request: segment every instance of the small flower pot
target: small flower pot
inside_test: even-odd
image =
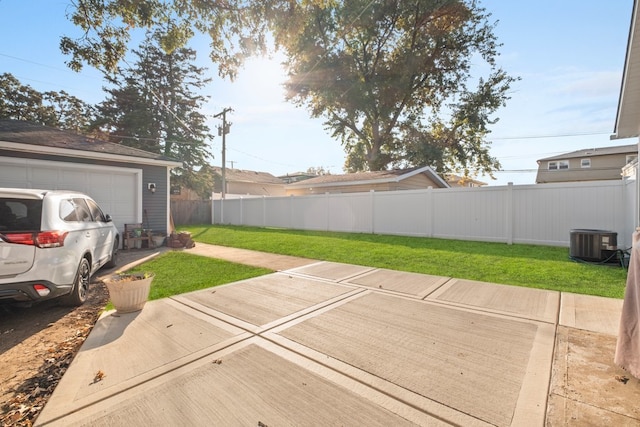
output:
[[[149,296],[150,288],[154,275],[146,273],[133,273],[131,274],[117,274],[110,277],[104,281],[109,293],[111,302],[118,313],[128,313],[142,310]]]
[[[163,245],[165,240],[165,236],[163,235],[155,234],[157,235],[152,235],[152,237],[153,243],[155,247],[159,247]]]

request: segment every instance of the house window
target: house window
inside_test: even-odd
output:
[[[548,170],[564,170],[569,169],[569,162],[564,160],[560,161],[552,161],[548,162]]]
[[[588,158],[584,159],[581,159],[581,168],[590,168],[591,166],[591,160]]]

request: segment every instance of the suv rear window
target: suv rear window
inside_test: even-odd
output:
[[[7,231],[40,231],[42,208],[42,200],[10,198],[0,198],[0,232]]]

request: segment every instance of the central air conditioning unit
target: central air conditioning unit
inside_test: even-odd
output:
[[[617,233],[612,231],[585,229],[570,230],[570,257],[587,261],[602,262],[617,262],[616,251],[617,253]]]

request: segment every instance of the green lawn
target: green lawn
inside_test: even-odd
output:
[[[190,231],[194,240],[200,242],[310,258],[443,276],[609,297],[623,298],[627,271],[619,266],[597,265],[575,262],[568,257],[568,248],[528,245],[514,245],[426,238],[364,234],[307,231],[266,228],[203,225],[199,226],[179,227],[180,231]],[[178,272],[178,264],[186,261],[181,258],[178,262],[164,257],[144,265],[145,270],[163,269],[164,273],[155,280],[162,283],[164,275],[180,281],[191,281],[190,276],[197,275],[196,282],[205,284],[204,276],[214,275],[219,267],[205,267],[209,263],[199,260],[201,267],[184,267]],[[236,267],[241,270],[246,268],[248,275],[265,274],[259,270],[248,267]],[[200,273],[199,268],[212,268],[209,274]],[[165,269],[164,264],[169,260],[174,267]],[[163,297],[174,292],[173,288],[163,292]],[[177,286],[175,292],[183,292]]]
[[[155,273],[150,292],[149,300],[153,300],[216,286],[222,284],[229,283],[274,272],[268,269],[252,267],[240,264],[193,255],[178,251],[168,251],[128,271],[129,272],[151,272]],[[114,308],[110,302],[105,309],[109,310]]]

